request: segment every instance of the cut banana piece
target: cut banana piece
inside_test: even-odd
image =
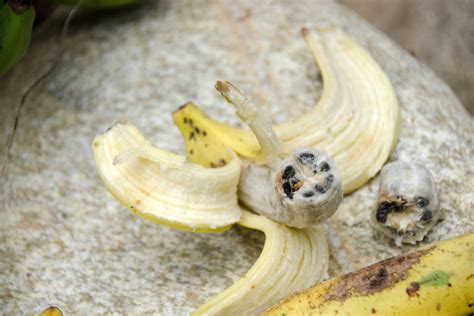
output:
[[[136,127],[127,122],[118,122],[102,135],[96,136],[93,142],[93,148],[97,169],[109,192],[123,205],[139,216],[164,225],[184,230],[200,232],[217,232],[225,230],[240,219],[241,211],[237,201],[237,189],[240,172],[240,165],[235,161],[229,161],[226,166],[218,169],[205,168],[199,165],[187,162],[185,157],[154,147],[146,140]]]
[[[379,196],[376,210],[373,212],[371,217],[375,227],[387,236],[395,240],[395,244],[399,246],[403,243],[415,244],[423,239],[427,233],[431,230],[438,221],[440,217],[439,202],[435,181],[430,171],[423,166],[413,163],[408,163],[400,161],[396,161],[388,164],[382,169],[380,180]]]
[[[245,227],[262,231],[265,235],[265,242],[263,250],[257,261],[243,278],[196,310],[192,315],[257,315],[282,298],[292,293],[309,287],[322,280],[326,274],[328,266],[328,250],[324,230],[319,227],[308,228],[302,230],[290,228],[272,221],[262,216],[243,211],[241,220],[238,224]]]
[[[343,179],[344,192],[349,193],[363,185],[381,169],[397,142],[400,125],[399,105],[393,89],[386,75],[369,54],[342,31],[338,29],[325,29],[315,33],[305,29],[302,33],[313,53],[320,69],[324,84],[324,91],[318,103],[313,110],[299,118],[274,127],[277,135],[281,142],[280,154],[284,157],[298,149],[312,147],[324,150],[334,159]],[[220,143],[221,146],[227,147],[246,159],[261,160],[259,143],[251,131],[227,126],[208,118],[193,105],[188,105],[174,113],[175,117],[182,117],[195,122],[194,127],[206,131],[207,137]],[[192,161],[199,162],[201,146],[195,146],[188,130],[184,128],[185,124],[175,120],[185,137],[188,151],[193,150],[194,155],[189,155]],[[219,161],[220,157],[215,155],[214,160]]]

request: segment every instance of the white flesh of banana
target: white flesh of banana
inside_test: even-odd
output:
[[[208,232],[225,230],[240,219],[241,211],[237,201],[237,188],[240,172],[240,166],[236,161],[232,161],[224,167],[215,169],[205,168],[199,165],[187,162],[185,157],[154,147],[145,139],[135,126],[126,122],[118,122],[102,135],[96,136],[93,142],[93,150],[98,171],[108,190],[118,201],[138,215],[161,224],[185,230]]]
[[[257,315],[282,298],[299,290],[307,288],[321,281],[327,273],[328,263],[328,250],[324,230],[319,226],[303,229],[290,228],[272,221],[263,216],[256,215],[243,210],[241,221],[237,224],[245,227],[262,231],[265,235],[265,243],[261,254],[257,261],[243,278],[196,310],[192,315]]]

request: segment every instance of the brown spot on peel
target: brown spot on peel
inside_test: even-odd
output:
[[[324,297],[324,301],[330,301],[334,300],[343,301],[356,294],[365,295],[376,293],[392,287],[399,282],[404,280],[408,277],[408,273],[413,265],[419,263],[420,258],[434,250],[436,245],[427,249],[415,251],[404,255],[391,258],[372,265],[358,271],[350,273],[340,278],[339,281],[331,285]]]
[[[408,288],[406,288],[406,293],[411,297],[416,296],[414,295],[419,296],[418,291],[420,288],[420,284],[417,282],[412,282]]]

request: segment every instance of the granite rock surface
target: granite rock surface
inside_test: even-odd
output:
[[[426,67],[356,15],[332,1],[261,1],[258,6],[252,1],[169,1],[151,2],[139,7],[106,13],[80,12],[73,20],[68,36],[60,39],[61,17],[37,29],[27,57],[7,75],[0,79],[0,117],[1,153],[3,158],[7,138],[12,128],[15,109],[27,87],[54,64],[62,47],[64,53],[57,68],[31,91],[22,110],[16,137],[12,147],[6,176],[2,180],[0,190],[0,310],[5,314],[36,314],[49,304],[59,306],[69,314],[149,314],[180,315],[187,314],[238,279],[249,269],[260,253],[264,239],[261,233],[237,227],[218,235],[193,234],[155,225],[133,215],[107,194],[95,170],[90,145],[92,138],[119,119],[126,118],[138,126],[155,145],[184,154],[184,147],[177,128],[173,126],[170,113],[188,100],[194,101],[212,116],[228,123],[239,124],[231,109],[213,88],[215,80],[231,80],[254,98],[277,123],[302,114],[315,104],[323,88],[311,55],[299,33],[301,27],[336,26],[343,28],[369,51],[389,76],[400,101],[403,123],[400,140],[390,160],[416,161],[432,170],[439,190],[444,220],[437,225],[425,241],[445,239],[473,231],[474,215],[474,122],[449,88]],[[413,248],[408,246],[399,248],[371,228],[368,218],[375,204],[379,181],[377,177],[361,189],[346,197],[337,213],[326,226],[331,250],[330,276],[336,276]]]

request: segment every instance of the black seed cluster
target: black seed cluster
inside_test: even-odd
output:
[[[303,193],[303,195],[306,199],[307,198],[311,197],[315,195],[315,192],[313,191],[307,191]]]
[[[331,186],[334,181],[334,175],[331,174],[327,176],[325,180],[325,184],[323,185],[319,185],[319,184],[315,186],[315,190],[320,193],[322,194],[327,192],[331,187]]]
[[[328,163],[327,162],[323,162],[320,167],[320,169],[322,172],[326,172],[330,170],[331,169]]]
[[[387,221],[387,217],[390,212],[391,212],[392,204],[392,203],[383,201],[385,202],[380,203],[376,213],[376,220],[379,222],[384,223]]]
[[[416,202],[417,206],[422,207],[424,207],[428,205],[429,204],[429,200],[423,197],[418,197],[416,200]]]
[[[431,221],[433,216],[432,217],[432,212],[428,210],[425,210],[422,215],[420,219],[422,221],[427,222]]]
[[[385,201],[380,203],[378,208],[376,212],[376,220],[381,223],[385,223],[387,219],[388,214],[392,212],[401,212],[405,210],[407,205],[407,201],[401,196],[396,196],[397,201],[391,201],[393,202]],[[417,206],[422,207],[426,207],[429,203],[429,199],[419,197],[416,202]],[[432,218],[432,213],[426,209],[420,219],[423,221],[430,221]]]
[[[298,160],[303,164],[313,164],[314,162],[315,157],[314,154],[305,152],[306,153],[302,153],[298,156]]]
[[[294,192],[298,190],[294,186],[300,181],[295,177],[296,175],[296,171],[293,166],[290,165],[285,168],[282,175],[282,187],[285,194],[289,199],[293,199]]]

